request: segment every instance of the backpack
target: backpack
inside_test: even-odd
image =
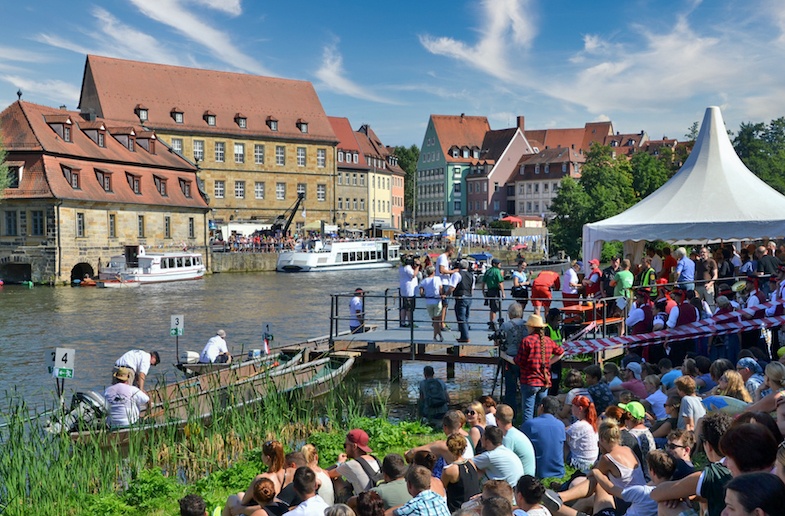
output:
[[[424,390],[424,397],[427,406],[431,408],[438,408],[448,404],[448,399],[444,388],[439,380],[434,378],[430,378],[425,381]]]
[[[356,459],[359,464],[362,468],[365,473],[369,478],[369,483],[366,487],[366,490],[376,487],[379,482],[383,480],[383,474],[381,468],[381,464],[376,456],[370,455],[377,463],[378,471],[374,471],[370,465],[366,460],[361,457]]]

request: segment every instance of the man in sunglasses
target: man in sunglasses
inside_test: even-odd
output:
[[[696,441],[694,432],[678,429],[670,432],[667,437],[666,451],[676,460],[676,473],[673,475],[676,480],[694,472],[694,466],[691,460],[691,454]]]

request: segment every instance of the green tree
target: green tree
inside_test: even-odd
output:
[[[0,201],[4,198],[5,189],[9,187],[11,180],[6,162],[7,153],[4,146],[1,137],[0,139]]]
[[[695,141],[699,133],[699,121],[694,121],[692,125],[689,127],[687,132],[684,137],[686,141]]]
[[[632,185],[637,198],[642,199],[646,197],[663,185],[669,179],[669,169],[665,162],[645,152],[640,152],[633,155],[631,162],[633,181]]]
[[[768,125],[764,123],[742,123],[738,132],[733,140],[734,147],[738,155],[749,169],[760,178],[781,193],[785,193],[785,137],[785,118],[781,118],[771,121]]]
[[[550,231],[553,235],[555,247],[564,251],[570,256],[576,257],[580,255],[583,224],[588,220],[591,207],[591,200],[581,184],[571,177],[565,177],[561,182],[557,196],[552,200],[551,209],[556,215],[550,225]]]
[[[414,208],[415,197],[416,169],[417,163],[419,159],[420,149],[413,143],[410,147],[398,146],[394,147],[394,153],[398,160],[398,164],[406,172],[405,185],[405,210],[411,212]]]

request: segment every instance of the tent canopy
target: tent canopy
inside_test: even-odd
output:
[[[785,197],[762,181],[747,168],[736,153],[731,143],[719,107],[708,107],[695,145],[687,161],[673,177],[657,190],[627,210],[610,218],[583,226],[583,257],[586,264],[590,258],[600,258],[603,241],[624,241],[625,254],[632,254],[636,259],[641,255],[645,241],[661,240],[676,243],[704,243],[712,241],[745,240],[780,237],[785,235]]]
[[[515,227],[519,228],[523,225],[523,221],[521,218],[510,215],[509,215],[499,220],[506,222],[511,222],[514,226]]]

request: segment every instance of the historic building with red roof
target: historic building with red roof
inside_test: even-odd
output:
[[[301,192],[305,194],[304,209],[308,219],[297,217],[295,229],[314,221],[336,222],[335,200],[336,148],[338,140],[312,84],[304,81],[157,64],[87,55],[79,107],[81,111],[123,121],[127,125],[139,125],[156,132],[159,138],[175,151],[198,165],[199,175],[217,221],[242,220],[272,221],[292,206]]]
[[[149,249],[175,251],[186,247],[206,253],[208,206],[199,189],[195,166],[160,143],[155,132],[125,120],[119,121],[20,101],[8,106],[0,115],[0,133],[7,152],[6,162],[12,181],[0,206],[0,277],[8,280],[59,283],[95,274],[102,260],[106,263],[110,256],[122,253],[124,245],[143,245]]]

